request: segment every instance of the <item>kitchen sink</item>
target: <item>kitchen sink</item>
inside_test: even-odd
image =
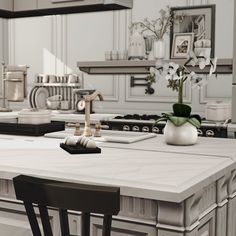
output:
[[[123,143],[127,143],[127,144],[136,142],[141,141],[147,139],[156,137],[157,135],[153,133],[135,132],[121,131],[107,130],[103,130],[101,131],[102,137],[92,137],[95,141],[100,142],[106,142]],[[68,136],[73,136],[74,132],[74,129],[67,129],[64,131],[62,131],[45,134],[44,136],[50,138],[64,139],[65,138]]]

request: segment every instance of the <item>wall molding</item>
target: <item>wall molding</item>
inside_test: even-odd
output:
[[[203,105],[205,105],[207,102],[213,100],[211,101],[221,100],[219,101],[224,100],[228,100],[232,97],[228,96],[230,97],[217,97],[217,89],[215,92],[214,96],[210,96],[208,93],[208,84],[206,84],[206,85],[202,87],[199,91],[199,103]],[[227,78],[220,78],[223,79],[229,79]]]
[[[158,94],[150,95],[145,95],[145,87],[143,87],[143,95],[132,95],[132,90],[135,88],[131,88],[130,85],[130,77],[127,76],[126,81],[126,96],[125,101],[130,102],[139,102],[158,103],[172,103],[176,102],[177,98],[177,93],[176,96],[169,96],[171,95],[165,96],[158,96]],[[191,83],[186,83],[185,90],[184,102],[187,103],[191,103],[192,101],[192,92]]]
[[[8,31],[9,43],[9,47],[8,52],[9,62],[10,64],[14,64],[15,62],[15,21],[14,19],[10,19],[8,22],[8,26],[9,30]]]

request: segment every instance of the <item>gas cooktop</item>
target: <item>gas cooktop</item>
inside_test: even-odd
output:
[[[141,132],[150,132],[159,134],[163,134],[163,130],[165,126],[165,122],[160,122],[156,124],[155,123],[156,120],[160,118],[160,116],[155,114],[154,115],[144,114],[141,115],[137,114],[128,114],[126,115],[121,115],[117,116],[114,118],[102,121],[101,120],[102,125],[104,125],[108,126],[110,130],[128,131]],[[199,136],[210,137],[228,138],[227,137],[227,125],[229,121],[221,122],[208,121],[203,118],[201,126],[198,130]]]

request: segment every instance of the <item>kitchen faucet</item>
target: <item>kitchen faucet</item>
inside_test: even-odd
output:
[[[92,133],[90,125],[90,109],[91,101],[92,101],[97,97],[99,97],[100,101],[103,101],[104,100],[102,95],[101,92],[97,91],[94,91],[92,94],[88,95],[84,95],[85,107],[85,125],[83,135],[88,137],[93,135],[92,134]]]

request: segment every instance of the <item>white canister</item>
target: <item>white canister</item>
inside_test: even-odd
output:
[[[18,114],[18,123],[25,124],[40,124],[51,123],[51,112],[47,110],[42,110],[26,109],[22,109]]]
[[[165,57],[165,41],[163,40],[158,40],[154,41],[153,49],[154,51],[154,58],[157,59],[164,59]]]
[[[231,104],[229,103],[218,102],[214,103],[208,103],[206,106],[205,115],[207,120],[216,121],[224,121],[231,118]]]
[[[144,59],[146,54],[145,43],[145,41],[142,35],[138,32],[134,32],[132,36],[130,38],[130,42],[128,52],[128,57],[131,59]]]

